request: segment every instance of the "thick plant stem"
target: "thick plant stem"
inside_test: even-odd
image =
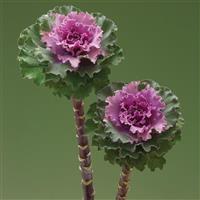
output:
[[[122,171],[120,177],[119,183],[118,185],[118,189],[117,193],[116,200],[125,200],[127,197],[127,195],[129,188],[130,175],[131,175],[132,168],[131,168],[126,165],[122,166]]]
[[[93,179],[91,163],[91,154],[88,139],[88,137],[85,132],[84,127],[85,119],[84,112],[83,101],[75,98],[72,98],[72,102],[75,119],[76,127],[76,133],[78,145],[79,154],[78,158],[79,158],[80,165],[80,169],[82,177],[83,197],[84,195],[83,200],[94,200],[94,193],[95,193],[93,185]]]

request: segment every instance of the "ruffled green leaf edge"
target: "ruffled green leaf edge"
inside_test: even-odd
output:
[[[144,170],[146,165],[152,172],[157,168],[162,169],[164,164],[166,163],[164,156],[174,145],[181,137],[181,131],[183,124],[183,119],[182,114],[180,110],[180,105],[178,99],[169,88],[161,86],[154,81],[150,80],[144,80],[140,82],[139,86],[142,90],[147,85],[154,87],[163,98],[167,106],[165,110],[165,114],[170,128],[163,133],[159,135],[158,134],[153,136],[152,139],[145,142],[130,144],[129,138],[125,137],[121,134],[110,124],[108,124],[103,121],[104,115],[104,110],[106,105],[105,100],[108,96],[112,96],[116,90],[119,90],[123,87],[124,83],[113,83],[107,86],[101,90],[98,94],[98,98],[97,102],[90,105],[87,115],[88,117],[86,123],[86,130],[93,133],[92,140],[93,138],[93,145],[98,147],[99,150],[104,149],[105,153],[105,160],[107,160],[112,164],[116,163],[120,165],[120,166],[125,164],[131,167],[135,167],[140,171]]]
[[[104,48],[108,53],[108,56],[103,57],[98,59],[96,64],[91,66],[87,66],[81,67],[76,72],[71,70],[70,66],[63,64],[54,63],[53,56],[50,51],[46,49],[44,44],[41,42],[41,38],[40,33],[44,31],[49,31],[53,23],[54,19],[53,13],[58,13],[67,15],[69,12],[74,11],[80,12],[81,10],[73,6],[63,5],[65,6],[58,6],[51,10],[46,14],[37,19],[35,23],[26,28],[22,31],[18,40],[18,44],[19,52],[18,58],[20,65],[20,69],[21,73],[24,78],[31,79],[38,85],[44,85],[53,89],[53,94],[60,96],[65,96],[69,99],[72,95],[78,98],[83,98],[87,97],[94,87],[95,91],[109,83],[108,76],[110,70],[108,69],[110,65],[118,65],[124,57],[122,49],[116,44],[117,37],[116,36],[117,27],[115,23],[111,20],[99,13],[91,13],[95,18],[98,25],[102,27],[103,31],[103,39],[102,44]]]

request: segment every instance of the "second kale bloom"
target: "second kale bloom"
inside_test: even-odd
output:
[[[164,130],[165,130],[167,126],[167,122],[164,114],[164,110],[166,107],[164,101],[154,88],[148,86],[142,90],[139,90],[139,82],[131,82],[123,87],[121,90],[117,90],[114,95],[107,98],[106,101],[108,104],[105,109],[105,121],[110,122],[123,136],[123,134],[129,137],[131,142],[135,142],[146,141],[152,138],[152,134],[160,134]]]

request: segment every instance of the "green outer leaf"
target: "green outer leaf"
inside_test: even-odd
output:
[[[87,97],[93,88],[96,92],[110,82],[109,81],[108,76],[111,71],[107,68],[111,65],[116,65],[120,63],[123,58],[123,53],[121,48],[116,45],[116,35],[117,27],[115,23],[111,20],[107,18],[99,13],[91,13],[95,18],[98,25],[102,27],[103,33],[103,38],[102,45],[106,53],[106,56],[98,58],[96,65],[91,64],[91,63],[85,66],[81,66],[80,69],[75,72],[68,64],[55,63],[52,53],[46,48],[44,43],[41,42],[41,33],[45,32],[50,30],[54,22],[55,17],[52,13],[58,13],[66,15],[71,11],[75,11],[80,12],[81,10],[73,6],[58,6],[51,10],[46,14],[38,18],[35,23],[26,28],[22,31],[18,40],[19,55],[18,56],[21,71],[24,78],[32,79],[35,83],[40,85],[43,84],[48,87],[52,89],[54,94],[60,96],[64,96],[68,98],[72,96],[83,98]]]
[[[66,64],[52,63],[50,63],[49,66],[48,72],[46,72],[54,75],[60,75],[61,78],[65,78],[66,77],[66,73],[67,69],[68,68]]]
[[[112,96],[116,90],[118,90],[122,88],[124,84],[122,83],[113,83],[102,89],[97,95],[98,101],[92,104],[89,109],[87,114],[88,118],[88,122],[86,123],[86,127],[88,131],[93,132],[93,145],[98,147],[99,150],[104,148],[105,152],[105,160],[107,160],[112,164],[116,163],[120,165],[126,164],[131,167],[135,167],[139,170],[144,170],[146,165],[153,171],[157,168],[162,169],[164,164],[166,163],[164,156],[173,146],[180,139],[181,129],[183,125],[183,120],[178,99],[172,92],[170,89],[161,86],[157,83],[153,81],[149,80],[145,80],[140,82],[139,88],[142,89],[148,85],[154,87],[163,98],[167,106],[165,111],[170,128],[161,134],[155,134],[152,139],[145,142],[137,143],[132,143],[128,142],[128,138],[124,137],[110,124],[103,121],[104,115],[104,110],[106,105],[105,100],[108,96]]]
[[[106,85],[109,81],[108,76],[110,72],[110,70],[109,69],[105,67],[98,73],[94,75],[93,79],[86,75],[84,76],[80,76],[80,74],[75,72],[71,72],[69,71],[67,72],[67,76],[63,79],[60,78],[60,76],[52,74],[47,74],[46,79],[45,85],[53,90],[53,93],[58,96],[64,96],[68,98],[69,100],[72,95],[77,98],[84,98],[88,96],[93,89],[96,91],[100,89]],[[102,80],[102,82],[100,81],[98,80]]]
[[[111,123],[107,122],[106,125],[105,131],[109,133],[111,138],[112,138],[112,141],[115,142],[121,141],[123,143],[130,143],[131,138],[125,133],[120,133],[113,127]]]
[[[22,67],[21,72],[24,78],[31,79],[33,79],[36,84],[38,85],[42,85],[45,81],[45,77],[43,71],[42,73],[42,69],[38,68],[31,68],[31,71],[29,68],[27,71],[27,68],[23,68]]]
[[[109,54],[108,52],[108,56],[104,57],[104,58],[101,62],[101,59],[99,63],[102,65],[117,65],[124,59],[123,52],[123,51],[119,46],[115,45],[109,45],[108,48],[107,47]]]
[[[114,82],[110,84],[103,88],[102,88],[101,92],[100,90],[97,96],[99,100],[104,101],[105,101],[105,99],[109,96],[113,96],[115,91],[118,90],[120,90],[124,84],[125,83],[119,82]]]
[[[160,157],[158,156],[154,153],[149,153],[148,157],[147,164],[150,170],[153,171],[157,168],[163,169],[163,167],[166,162],[165,158],[164,157]]]
[[[103,37],[102,44],[105,49],[108,45],[113,45],[116,41],[117,40],[116,33],[118,29],[116,24],[111,20],[107,18],[103,15],[100,13],[92,13],[92,14],[95,18],[96,19],[96,23],[102,28],[103,32]]]

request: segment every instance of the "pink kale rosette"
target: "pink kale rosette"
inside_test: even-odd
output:
[[[42,32],[42,42],[44,42],[49,50],[51,51],[57,61],[63,63],[68,64],[72,70],[77,70],[81,66],[81,62],[84,62],[85,59],[94,64],[96,64],[98,57],[105,56],[106,52],[102,46],[103,31],[101,27],[97,25],[96,20],[93,16],[88,13],[73,11],[65,15],[56,13],[51,15],[53,15],[55,19],[50,31],[46,32]]]
[[[115,127],[118,131],[127,136],[130,137],[130,142],[134,143],[135,142],[147,141],[147,140],[151,139],[153,134],[159,134],[163,132],[167,127],[167,123],[166,118],[163,112],[166,106],[161,96],[157,94],[156,90],[149,86],[144,89],[140,91],[138,88],[139,82],[132,82],[122,87],[124,88],[120,90],[116,91],[113,96],[107,97],[106,102],[108,104],[105,108],[105,119],[104,119],[106,123],[111,123],[113,127]]]
[[[33,24],[22,31],[18,41],[19,54],[18,58],[21,72],[24,78],[32,79],[36,84],[48,86],[53,89],[55,94],[68,97],[73,96],[80,98],[87,96],[93,87],[96,91],[97,90],[108,83],[109,66],[119,64],[123,58],[122,50],[116,43],[117,39],[116,36],[117,26],[113,21],[98,13],[92,13],[84,12],[72,6],[59,6],[51,10],[46,14],[37,19],[36,23]]]
[[[134,166],[140,170],[144,169],[146,164],[152,171],[156,168],[162,168],[165,161],[164,156],[180,137],[180,131],[183,123],[183,119],[180,110],[178,99],[170,89],[161,86],[153,81],[146,80],[144,81],[136,81],[128,84],[114,83],[101,90],[98,96],[98,102],[91,105],[88,115],[90,116],[87,122],[87,129],[94,131],[93,140],[93,144],[105,150],[105,159],[110,161],[112,163],[118,163],[120,166],[125,164],[131,167]]]

